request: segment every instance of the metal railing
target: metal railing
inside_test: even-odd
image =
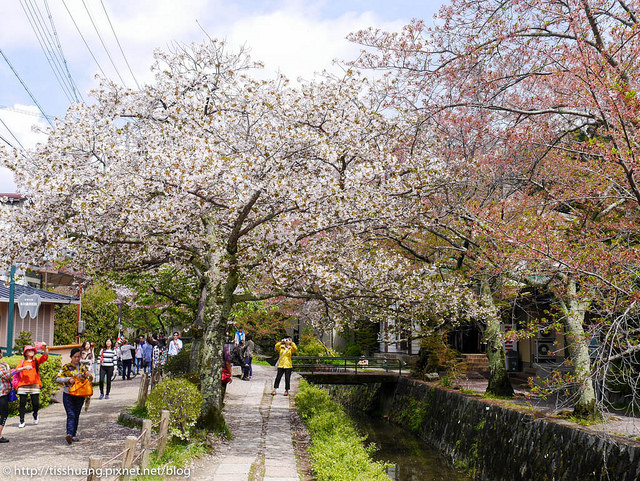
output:
[[[398,376],[402,375],[402,370],[404,362],[398,359],[394,359],[377,357],[328,357],[294,356],[292,359],[293,370],[298,372],[323,373],[331,372],[340,373],[360,374],[371,373],[393,373],[397,372]]]

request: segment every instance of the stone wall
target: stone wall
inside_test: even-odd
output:
[[[585,481],[589,480],[626,481],[640,481],[640,443],[603,437],[569,423],[541,418],[536,418],[533,414],[499,406],[491,402],[402,378],[397,385],[340,386],[331,389],[333,395],[347,405],[379,415],[387,416],[393,422],[412,431],[439,450],[457,465],[475,473],[476,479],[494,481]]]

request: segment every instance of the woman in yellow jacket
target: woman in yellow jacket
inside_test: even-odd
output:
[[[283,339],[275,345],[275,350],[280,353],[277,365],[277,373],[272,394],[276,396],[279,385],[281,379],[284,373],[285,379],[285,389],[284,396],[288,396],[290,388],[290,381],[292,369],[292,356],[297,351],[297,347],[290,337],[288,337]]]

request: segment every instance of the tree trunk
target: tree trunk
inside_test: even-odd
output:
[[[222,397],[221,374],[223,359],[223,350],[225,338],[226,322],[220,314],[211,319],[204,333],[201,354],[200,366],[201,390],[203,397],[202,410],[200,420],[200,425],[210,430],[219,431],[224,430],[226,425],[222,413]]]
[[[220,263],[224,252],[219,243],[215,223],[206,216],[203,220],[207,231],[207,242],[208,252],[206,269],[202,268],[204,283],[199,301],[197,321],[202,323],[202,336],[200,344],[194,348],[197,352],[193,353],[190,362],[199,367],[203,401],[199,424],[203,427],[217,432],[226,431],[226,424],[222,415],[222,394],[221,375],[223,359],[223,352],[229,307],[232,303],[235,286],[231,287],[231,297],[227,296],[228,292],[229,279],[237,280],[237,275],[234,271],[228,275],[222,294],[223,298],[222,306],[217,302],[216,297],[220,290],[223,278],[220,268]]]
[[[588,345],[583,326],[586,311],[589,305],[589,301],[579,299],[575,280],[571,278],[568,282],[568,304],[561,303],[565,319],[565,325],[569,356],[573,364],[575,377],[578,388],[578,397],[574,407],[574,415],[581,417],[590,417],[596,415],[596,398],[591,375],[591,369]]]
[[[198,304],[196,319],[191,329],[192,340],[190,358],[190,372],[200,372],[201,368],[200,364],[204,342],[205,326],[207,325],[205,317],[206,313],[207,305],[209,299],[208,295],[209,291],[207,287],[206,280],[203,280],[201,286],[201,293]]]
[[[483,304],[491,310],[486,320],[485,338],[487,342],[487,355],[489,362],[489,382],[486,393],[501,396],[512,397],[514,393],[506,368],[505,353],[498,312],[487,280],[483,279],[481,283],[481,299]]]

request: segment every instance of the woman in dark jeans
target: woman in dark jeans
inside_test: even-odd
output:
[[[78,348],[73,348],[70,353],[71,357],[71,362],[63,366],[55,381],[63,385],[63,404],[67,415],[66,426],[66,440],[69,445],[80,440],[76,437],[78,426],[80,413],[85,402],[85,396],[72,394],[68,389],[76,383],[87,379],[91,380],[93,376],[87,369],[86,365],[81,364],[81,350]]]
[[[100,355],[98,360],[100,364],[99,385],[100,393],[99,400],[105,399],[109,399],[109,397],[114,368],[117,362],[117,353],[113,348],[111,339],[106,339],[104,346],[100,351]],[[104,394],[104,382],[105,376],[107,385],[106,396]]]

